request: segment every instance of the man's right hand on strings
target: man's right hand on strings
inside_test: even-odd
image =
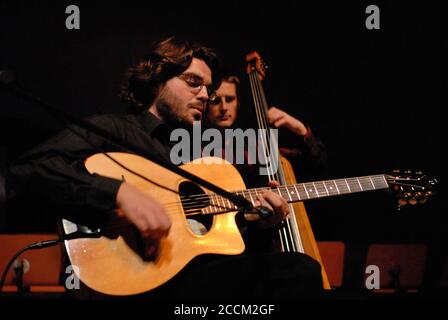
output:
[[[157,242],[163,237],[167,235],[171,226],[171,222],[163,206],[150,196],[145,194],[133,186],[123,181],[118,191],[116,198],[116,202],[118,209],[118,215],[125,218],[135,225],[140,232],[143,238],[153,240]]]

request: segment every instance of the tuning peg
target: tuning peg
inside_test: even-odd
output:
[[[412,205],[416,205],[417,204],[417,200],[414,198],[412,198],[407,202]]]

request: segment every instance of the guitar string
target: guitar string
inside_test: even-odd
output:
[[[175,190],[171,189],[156,182],[144,176],[122,164],[117,160],[110,155],[104,152],[105,155],[118,165],[129,172],[149,182],[161,187],[166,190],[170,191],[177,194],[181,194]],[[210,199],[211,195],[212,200],[223,199],[225,198],[217,194],[203,195],[189,195],[185,194],[180,197],[186,197],[190,199],[197,203],[198,198],[202,200]],[[334,180],[327,180],[330,181],[340,181],[345,180],[345,182],[351,184],[352,186],[358,183],[358,181],[351,181],[358,179],[367,179],[372,178],[368,176],[366,177],[353,178]],[[250,195],[254,193],[257,195],[258,191],[269,190],[275,189],[271,188],[263,187],[265,188],[255,188],[250,190],[240,191],[234,193],[242,193],[246,192]],[[218,208],[223,208],[227,210],[232,210],[228,207],[223,207],[219,205],[212,203],[210,206]],[[178,206],[180,202],[173,202],[175,203],[162,204],[167,207],[171,205]],[[197,209],[202,208],[200,207],[191,206],[186,208],[187,210],[192,208]],[[290,187],[288,186],[280,186],[278,187],[274,187],[280,189]],[[379,179],[382,177],[374,177]],[[306,184],[301,184],[304,186]],[[326,181],[322,181],[325,183]]]
[[[203,197],[201,194],[196,197],[201,197],[200,199],[192,200],[184,200],[168,203],[162,204],[167,208],[174,206],[177,207],[180,205],[182,205],[184,209],[199,209],[204,208],[208,206],[219,206],[215,204],[214,205],[213,201],[226,201],[225,198],[218,195],[211,195]],[[305,195],[305,193],[303,197],[296,200],[289,200],[285,199],[289,203],[311,199],[336,195],[347,194],[351,192],[336,192],[332,193],[321,190],[318,195],[314,197]],[[376,189],[369,188],[369,189],[366,188],[362,191],[369,191],[378,190]],[[258,196],[260,194],[256,193],[252,195]],[[357,185],[353,185],[354,188]],[[285,195],[284,198],[288,198]]]
[[[226,199],[221,196],[214,193],[207,194],[189,195],[186,200],[182,199],[183,196],[181,196],[182,202],[177,201],[163,204],[165,206],[174,205],[178,205],[181,203],[186,203],[189,205],[193,203],[197,203],[198,201],[219,200]],[[287,189],[294,188],[295,190],[294,186],[300,185],[304,188],[307,183],[294,185],[273,187],[266,187],[243,190],[237,191],[232,193],[251,196],[252,195],[257,195],[265,190],[269,190],[274,191],[278,188],[281,193],[290,193]],[[368,179],[369,183],[362,181],[361,182],[364,186],[363,190],[369,191],[370,190],[374,190],[370,182],[370,178],[371,178],[374,184],[379,184],[384,182],[382,176],[375,176],[371,177],[350,178],[351,179],[362,179],[360,178]],[[324,187],[318,185],[307,191],[313,191],[314,188],[317,194],[328,195],[329,197],[333,193],[325,191]],[[349,180],[351,181],[345,181],[340,187],[347,184],[355,190],[359,189],[358,181]],[[323,182],[327,184],[330,182],[334,183],[341,182],[348,179],[342,179],[338,180],[332,180],[316,182],[314,184]],[[306,191],[302,191],[303,197],[299,197],[305,199],[309,198],[306,193]],[[336,191],[334,194],[339,194],[341,193]]]
[[[207,213],[205,214],[201,212],[197,213],[180,212],[175,208],[167,209],[167,213],[170,215],[181,214],[185,216],[186,217],[190,217],[200,215],[202,216],[207,215],[217,215],[232,212],[237,211],[237,208],[233,208],[217,205],[214,206],[225,210],[222,211],[214,212]],[[102,231],[110,231],[124,226],[128,226],[133,225],[124,218],[119,223],[115,222],[101,228]],[[176,209],[175,211],[172,209]]]
[[[230,208],[232,207],[228,207],[217,205],[213,206],[218,207],[225,210],[216,212],[204,213],[202,211],[198,212],[179,212],[178,208],[183,202],[177,202],[175,208],[168,208],[168,213],[172,215],[177,214],[182,214],[186,217],[210,215],[217,215],[237,211],[236,207]],[[115,223],[111,225],[107,226],[101,229],[106,231],[115,229],[123,226],[127,226],[132,225],[123,219],[124,221],[119,223]],[[216,194],[210,194],[206,195],[200,194],[202,195],[189,195],[192,197],[201,197],[205,196],[207,199],[211,196],[217,198],[226,199]],[[184,210],[200,209],[204,207],[190,206],[188,207],[184,207]],[[377,176],[377,182],[383,182],[381,176]],[[265,190],[271,188],[256,188],[256,190]],[[352,185],[357,185],[357,183],[353,182]],[[240,192],[248,192],[246,190]],[[287,187],[285,186],[279,186],[282,187]],[[253,190],[255,189],[250,189]]]

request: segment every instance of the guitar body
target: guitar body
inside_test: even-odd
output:
[[[130,295],[142,293],[158,287],[172,278],[195,257],[202,254],[216,254],[235,255],[244,252],[245,246],[235,220],[236,212],[215,215],[209,231],[204,235],[196,235],[189,227],[179,195],[159,187],[125,170],[103,154],[96,154],[86,160],[85,165],[89,172],[125,181],[164,204],[172,223],[168,236],[161,241],[159,251],[155,259],[148,261],[139,253],[141,239],[135,229],[120,218],[113,218],[110,225],[103,228],[114,230],[112,235],[104,235],[99,238],[67,240],[65,244],[71,263],[79,268],[78,277],[87,286],[97,291],[111,295]],[[218,163],[205,164],[192,162],[182,166],[182,168],[229,191],[246,189],[244,183],[234,166],[220,158],[216,158]],[[176,191],[185,179],[139,156],[125,153],[107,153],[132,170],[151,180]],[[202,161],[209,159],[211,163],[214,158],[202,158]],[[206,194],[211,192],[202,189]],[[117,222],[122,226],[117,228]]]

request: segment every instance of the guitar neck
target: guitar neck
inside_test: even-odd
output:
[[[262,188],[255,188],[234,192],[234,194],[242,196],[254,204],[257,196],[262,194],[263,191],[268,190],[277,193],[289,203],[333,196],[337,196],[354,193],[371,191],[390,188],[385,174],[379,175],[374,175],[341,179],[310,182],[281,186],[272,188],[268,187]],[[223,210],[221,209],[233,210],[239,209],[227,199],[214,193],[209,199],[211,206],[201,209],[202,214],[214,214]]]
[[[235,193],[241,195],[252,202],[256,199],[256,196],[260,194],[265,190],[270,190],[278,194],[289,202],[304,201],[319,198],[349,194],[354,193],[371,191],[390,188],[385,175],[381,174],[382,175],[375,175],[349,178],[311,182],[280,186],[275,188],[261,188],[249,189]]]

